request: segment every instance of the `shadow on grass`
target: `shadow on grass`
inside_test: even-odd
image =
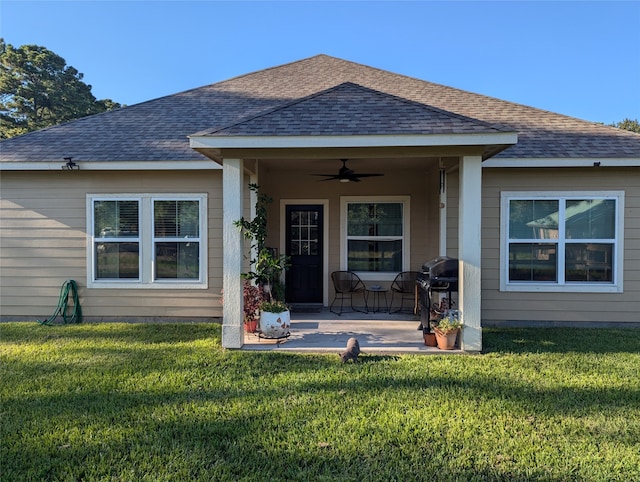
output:
[[[120,341],[126,343],[181,343],[213,338],[219,340],[221,331],[220,325],[215,323],[89,323],[58,325],[43,325],[32,322],[19,322],[15,323],[0,323],[0,331],[2,342],[46,342],[69,338],[80,340],[89,340],[97,342],[101,340],[108,341]]]
[[[230,351],[221,349],[219,343],[194,343],[219,336],[219,327],[207,325],[120,325],[104,326],[89,325],[64,328],[34,327],[0,327],[3,343],[8,333],[16,345],[50,343],[44,348],[62,351],[58,366],[50,366],[50,359],[16,355],[4,377],[15,386],[3,399],[4,414],[2,459],[9,462],[2,480],[108,479],[176,479],[189,474],[190,480],[250,480],[257,476],[273,480],[302,480],[311,473],[311,480],[413,480],[417,469],[424,480],[579,480],[569,465],[580,462],[580,454],[569,451],[570,464],[553,467],[554,475],[535,468],[484,461],[486,446],[471,454],[478,459],[461,468],[454,456],[459,435],[439,431],[421,423],[446,405],[478,408],[498,415],[508,412],[510,423],[523,425],[599,415],[616,418],[616,424],[598,429],[598,443],[627,449],[638,443],[631,420],[637,420],[640,393],[624,357],[610,356],[606,366],[616,370],[615,386],[600,385],[589,378],[583,386],[573,380],[572,375],[608,375],[600,357],[588,357],[592,353],[638,353],[639,335],[635,330],[517,329],[486,329],[485,334],[486,356],[462,356],[364,355],[358,364],[341,364],[337,355]],[[409,414],[398,419],[416,429],[406,436],[355,438],[341,425],[346,417],[378,434],[376,423],[395,413]],[[565,352],[579,353],[568,377],[553,379]],[[104,346],[94,347],[81,343],[103,338]],[[472,424],[489,423],[477,417]],[[16,381],[27,388],[19,392]],[[414,407],[421,407],[417,419]]]

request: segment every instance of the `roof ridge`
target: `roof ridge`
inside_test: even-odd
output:
[[[97,161],[191,159],[200,155],[191,150],[187,138],[192,133],[216,131],[230,127],[230,132],[246,133],[260,132],[262,119],[242,126],[236,125],[272,113],[274,122],[282,122],[279,132],[294,132],[286,126],[286,119],[300,110],[295,104],[321,95],[348,82],[364,89],[328,94],[341,103],[346,111],[331,113],[331,99],[311,100],[312,105],[323,109],[324,122],[330,124],[332,114],[346,120],[352,114],[376,117],[379,111],[375,107],[377,94],[391,117],[379,120],[377,131],[399,132],[401,128],[393,123],[403,115],[408,129],[412,121],[421,117],[427,125],[448,124],[469,130],[506,129],[520,133],[519,142],[499,156],[519,158],[544,157],[610,157],[637,158],[640,154],[640,134],[556,112],[403,74],[321,53],[313,56],[243,74],[101,113],[84,117],[1,141],[1,162],[39,161],[55,159],[71,153]],[[359,105],[358,98],[372,102],[370,107]],[[277,112],[292,105],[291,111]],[[354,120],[364,124],[365,117]],[[351,93],[353,104],[348,105]]]
[[[603,123],[592,121],[534,106],[518,102],[512,101],[473,91],[435,82],[417,77],[380,68],[369,65],[340,58],[324,55],[326,57],[349,64],[356,65],[369,70],[374,70],[386,75],[390,74],[421,83],[445,89],[454,92],[462,93],[496,102],[533,110],[538,112],[560,117],[566,119],[570,119],[597,127],[607,127],[633,133],[633,131],[627,131],[607,125]]]

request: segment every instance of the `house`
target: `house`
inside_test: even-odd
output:
[[[422,263],[443,254],[460,259],[458,303],[465,319],[463,349],[476,352],[482,348],[481,324],[520,323],[638,323],[640,301],[640,135],[542,110],[423,81],[325,55],[313,57],[23,135],[1,142],[1,315],[3,320],[46,318],[56,304],[60,286],[68,278],[78,282],[86,320],[223,320],[223,346],[242,347],[240,272],[246,269],[245,247],[234,221],[251,212],[254,194],[247,187],[253,182],[272,197],[268,245],[295,257],[287,289],[288,302],[329,304],[334,296],[329,273],[342,269],[356,269],[367,283],[388,284],[399,270],[419,270]],[[339,169],[344,166],[356,173],[379,174],[358,182],[340,182]],[[66,169],[69,156],[79,169]],[[218,302],[224,287],[225,304]]]

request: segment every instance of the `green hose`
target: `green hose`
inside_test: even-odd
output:
[[[68,280],[62,285],[59,298],[58,305],[53,315],[44,321],[37,320],[39,324],[46,325],[61,324],[80,323],[82,318],[82,313],[79,298],[77,285],[74,280]],[[69,296],[71,292],[73,303],[73,307],[69,309]],[[63,323],[54,323],[59,314],[62,317]]]

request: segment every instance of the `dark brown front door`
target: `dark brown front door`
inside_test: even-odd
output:
[[[287,205],[286,210],[286,254],[290,259],[290,266],[286,273],[286,300],[290,303],[323,303],[323,235],[322,231],[323,225],[323,205]]]

